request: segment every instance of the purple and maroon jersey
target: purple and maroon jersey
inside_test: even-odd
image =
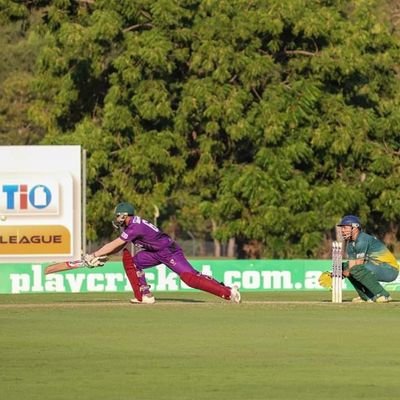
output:
[[[164,233],[154,225],[138,216],[135,216],[130,219],[128,226],[125,229],[120,236],[122,240],[127,242],[131,242],[142,247],[147,250],[155,252],[163,249],[167,247],[173,243],[173,241],[168,235]]]

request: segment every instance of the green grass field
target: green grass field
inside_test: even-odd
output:
[[[400,336],[400,295],[394,295],[395,302],[388,304],[350,304],[351,292],[345,292],[343,304],[330,304],[328,292],[267,292],[263,293],[243,293],[243,303],[239,305],[225,303],[210,295],[199,293],[157,293],[158,303],[152,306],[128,304],[129,294],[0,295],[0,397],[9,400],[72,400],[177,400],[186,399],[190,400],[323,399],[394,399],[400,396],[399,372],[400,362],[398,341]]]

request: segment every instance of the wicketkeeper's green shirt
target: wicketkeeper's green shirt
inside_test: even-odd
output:
[[[360,232],[356,240],[348,242],[347,251],[348,259],[351,260],[361,259],[365,259],[366,262],[370,262],[377,265],[383,264],[387,264],[399,270],[400,267],[395,257],[385,245],[381,241],[374,237],[364,232]]]

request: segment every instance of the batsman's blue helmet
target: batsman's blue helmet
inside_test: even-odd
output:
[[[135,211],[134,208],[134,207],[131,203],[125,202],[121,202],[123,203],[119,203],[115,208],[114,214],[123,214],[131,216],[133,216]]]
[[[361,223],[359,218],[357,216],[351,215],[346,215],[348,216],[344,216],[338,225],[339,226],[351,226],[355,228],[359,228],[361,227]]]

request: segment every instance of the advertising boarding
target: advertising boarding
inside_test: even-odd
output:
[[[35,262],[58,261],[80,258],[81,244],[81,146],[0,146],[0,263],[17,262]]]

